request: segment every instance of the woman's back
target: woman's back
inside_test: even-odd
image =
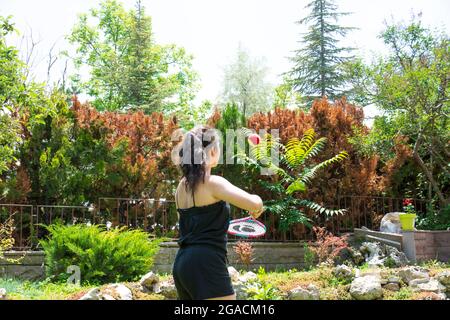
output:
[[[206,181],[198,186],[198,188],[193,196],[186,191],[183,181],[181,181],[176,193],[176,197],[178,212],[180,217],[179,221],[180,237],[178,241],[179,246],[183,247],[195,245],[209,245],[217,248],[226,253],[227,234],[226,233],[229,226],[230,214],[230,208],[229,204],[222,200],[218,200],[208,194],[208,182]]]

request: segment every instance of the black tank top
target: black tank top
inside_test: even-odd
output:
[[[208,245],[213,246],[226,253],[227,237],[227,231],[229,226],[230,216],[230,205],[224,201],[220,201],[209,205],[199,207],[195,206],[195,199],[194,201],[194,207],[183,209],[178,208],[177,210],[180,216],[179,221],[179,226],[180,236],[178,240],[178,245],[182,248],[191,245]],[[177,208],[178,206],[178,198],[176,193]]]

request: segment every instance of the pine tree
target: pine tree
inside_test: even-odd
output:
[[[129,39],[128,51],[126,56],[127,62],[127,73],[128,77],[125,83],[126,88],[124,100],[130,105],[135,106],[139,106],[145,103],[151,109],[159,109],[162,97],[158,96],[157,84],[154,79],[158,77],[158,71],[152,62],[154,53],[154,46],[151,17],[145,15],[145,9],[140,0],[136,1],[135,11],[131,17],[131,25]]]
[[[320,98],[326,96],[333,100],[343,93],[343,88],[345,84],[345,78],[339,67],[353,57],[343,55],[352,51],[352,48],[344,48],[338,47],[338,37],[344,37],[351,28],[338,26],[337,21],[340,16],[348,15],[350,13],[337,12],[337,6],[333,0],[312,0],[305,8],[311,10],[311,14],[296,23],[309,25],[309,31],[304,36],[302,42],[304,47],[296,51],[296,56],[290,59],[294,62],[294,67],[289,73],[294,89],[304,96],[308,104],[316,98]]]

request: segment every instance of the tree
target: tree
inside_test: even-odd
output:
[[[24,65],[18,57],[18,52],[16,48],[8,46],[4,37],[14,30],[14,25],[8,20],[11,18],[4,18],[0,16],[0,104],[1,102],[0,111],[0,175],[7,170],[9,163],[15,160],[14,151],[19,140],[18,131],[19,127],[19,123],[14,113],[14,109],[23,94],[25,86],[25,77],[23,71]]]
[[[173,45],[159,45],[154,42],[150,17],[145,14],[145,9],[138,0],[134,11],[127,12],[120,3],[114,0],[101,1],[99,9],[91,9],[89,14],[81,14],[69,37],[69,41],[76,46],[75,64],[79,66],[86,65],[90,67],[90,78],[83,86],[85,91],[95,98],[93,104],[100,110],[143,109],[147,114],[156,111],[169,111],[180,105],[187,107],[193,99],[197,88],[196,81],[198,76],[192,69],[192,57],[186,53],[184,49]],[[90,18],[96,21],[94,25],[90,24]]]
[[[449,151],[450,129],[448,118],[450,110],[450,40],[447,35],[433,32],[423,26],[414,16],[410,24],[389,24],[380,36],[391,51],[387,57],[379,57],[378,61],[369,66],[358,64],[357,69],[360,76],[354,78],[355,93],[368,101],[374,103],[384,111],[383,119],[375,122],[377,126],[373,133],[384,135],[383,144],[392,144],[395,136],[401,135],[407,137],[412,156],[421,174],[442,204],[449,204],[448,191],[450,176],[448,165],[450,157]]]
[[[304,108],[305,106],[299,93],[294,90],[292,81],[286,76],[284,76],[283,81],[280,85],[276,86],[274,90],[274,108]]]
[[[294,64],[293,69],[288,73],[292,79],[294,88],[305,97],[307,103],[313,102],[312,100],[326,96],[333,100],[342,95],[346,83],[346,79],[341,67],[345,62],[349,61],[353,57],[343,55],[354,49],[338,46],[338,37],[344,37],[351,28],[339,26],[336,22],[340,16],[347,15],[350,13],[337,12],[338,8],[333,0],[313,0],[305,7],[311,10],[311,14],[297,22],[300,24],[310,24],[309,32],[305,34],[302,41],[303,47],[296,51],[296,55],[291,59]]]
[[[225,67],[223,82],[223,91],[220,98],[223,104],[230,103],[235,103],[239,106],[239,111],[246,117],[257,111],[265,111],[269,109],[271,105],[271,93],[272,89],[270,84],[266,81],[267,69],[264,63],[261,59],[255,59],[251,58],[248,52],[240,44],[235,57],[229,65]]]

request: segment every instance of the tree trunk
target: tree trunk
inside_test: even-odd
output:
[[[439,188],[438,184],[437,183],[433,177],[432,173],[426,166],[424,162],[420,156],[418,152],[419,147],[421,142],[421,134],[419,134],[418,138],[415,144],[413,154],[414,159],[416,162],[420,167],[427,178],[433,189],[436,193],[441,203],[441,204],[445,205],[449,203],[448,199],[446,199]]]

